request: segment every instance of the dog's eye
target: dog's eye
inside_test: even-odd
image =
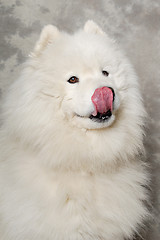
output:
[[[108,76],[109,74],[107,71],[103,70],[102,73],[104,76]]]
[[[79,82],[79,80],[76,76],[73,76],[67,81],[72,84]]]

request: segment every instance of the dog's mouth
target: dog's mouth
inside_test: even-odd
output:
[[[94,107],[94,111],[89,114],[91,115],[85,116],[75,114],[79,117],[86,119],[88,119],[93,122],[97,123],[99,124],[95,126],[105,126],[111,123],[115,118],[114,113],[113,115],[114,107],[115,93],[113,89],[110,87],[103,87],[95,90],[95,91],[91,98]]]
[[[112,115],[113,105],[114,100],[115,96],[115,94],[113,88],[109,87],[103,87],[95,90],[94,94],[93,94],[91,99],[93,103],[95,111],[94,109],[94,111],[90,116],[89,118],[94,121],[102,123],[109,120]]]
[[[97,122],[101,123],[102,122],[108,121],[112,115],[112,112],[110,108],[106,113],[100,113],[98,112],[96,116],[92,115],[91,114],[89,118],[94,121]]]

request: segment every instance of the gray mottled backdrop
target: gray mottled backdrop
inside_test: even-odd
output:
[[[8,85],[17,78],[22,67],[22,64],[33,47],[42,27],[47,24],[51,23],[66,31],[71,32],[82,26],[86,20],[91,19],[95,21],[107,32],[112,36],[116,38],[129,57],[135,68],[140,78],[142,91],[144,97],[145,105],[150,116],[149,125],[149,129],[146,135],[146,140],[147,156],[153,167],[153,185],[152,190],[154,213],[154,219],[145,239],[150,240],[160,240],[160,131],[159,133],[160,125],[160,72],[160,1],[150,0],[0,0],[0,90],[2,94],[6,90]]]

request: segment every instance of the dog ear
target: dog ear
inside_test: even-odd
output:
[[[40,37],[35,46],[33,53],[31,53],[31,56],[35,56],[36,57],[40,55],[50,43],[54,42],[54,40],[58,37],[60,33],[58,29],[55,26],[51,25],[46,25],[42,30],[41,35],[40,33]]]
[[[84,27],[84,31],[87,33],[100,34],[104,35],[106,33],[104,32],[103,31],[94,21],[90,20],[89,20],[85,23]]]

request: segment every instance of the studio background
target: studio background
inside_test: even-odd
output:
[[[150,117],[148,129],[146,133],[146,138],[147,160],[151,163],[153,176],[152,182],[152,190],[154,221],[152,221],[150,227],[145,235],[145,240],[160,240],[160,129],[160,52],[160,0],[148,0],[89,0],[0,0],[0,95],[2,96],[4,91],[7,91],[7,87],[18,77],[22,68],[22,64],[33,48],[43,26],[49,24],[54,24],[60,29],[71,33],[78,28],[83,26],[88,19],[91,19],[98,23],[110,36],[114,37],[125,51],[133,65],[140,79],[140,83],[145,105]]]

